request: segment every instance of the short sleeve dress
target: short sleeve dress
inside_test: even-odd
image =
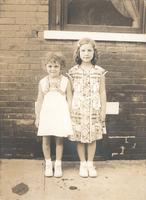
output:
[[[59,82],[58,87],[59,88],[50,88],[49,84],[49,80],[48,76],[44,77],[39,83],[42,90],[44,94],[44,98],[40,113],[40,117],[38,131],[38,136],[51,136],[66,137],[73,134],[72,125],[70,117],[69,109],[68,104],[66,98],[66,90],[68,82],[68,78],[62,75]]]
[[[96,65],[92,67],[90,71],[86,71],[78,65],[76,65],[69,70],[69,75],[71,79],[73,87],[72,113],[71,113],[73,132],[74,130],[74,135],[68,138],[73,141],[79,141],[83,143],[90,143],[96,140],[102,139],[103,134],[106,134],[106,128],[101,119],[101,113],[100,115],[101,109],[100,94],[99,90],[100,86],[100,80],[102,75],[103,77],[106,72],[102,67]]]

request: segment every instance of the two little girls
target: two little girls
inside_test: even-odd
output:
[[[105,70],[96,64],[97,62],[97,51],[95,42],[90,39],[87,38],[79,40],[75,54],[75,59],[76,65],[69,70],[68,74],[68,78],[60,74],[60,70],[64,63],[61,57],[53,55],[47,59],[46,66],[48,75],[40,81],[39,88],[38,99],[36,105],[36,125],[38,128],[38,135],[43,137],[43,151],[45,159],[45,176],[53,176],[53,167],[50,152],[50,136],[56,136],[56,159],[54,167],[54,177],[62,177],[62,170],[61,163],[63,148],[63,137],[67,137],[72,141],[77,141],[77,150],[80,161],[79,175],[82,177],[96,177],[97,173],[93,164],[96,148],[96,140],[102,139],[103,131],[103,126],[105,121],[106,111],[106,101],[105,78]],[[86,147],[87,149],[87,158],[86,155]]]

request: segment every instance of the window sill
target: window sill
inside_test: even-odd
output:
[[[146,34],[139,34],[121,33],[113,33],[95,32],[89,32],[71,31],[62,31],[46,30],[48,31],[44,31],[44,39],[55,40],[79,40],[80,38],[87,37],[91,38],[96,41],[107,41],[130,42],[139,42],[146,43]]]

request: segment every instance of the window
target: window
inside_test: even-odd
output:
[[[144,33],[146,28],[146,0],[49,0],[49,29],[52,30],[80,31],[107,32],[132,33]]]

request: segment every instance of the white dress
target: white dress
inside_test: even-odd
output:
[[[44,98],[40,113],[40,118],[38,130],[38,136],[51,136],[66,137],[73,134],[72,126],[70,116],[68,104],[66,98],[66,90],[68,82],[68,78],[64,76],[61,76],[60,82],[59,84],[59,88],[53,89],[49,88],[49,80],[47,76],[40,80],[40,85],[44,94]]]

